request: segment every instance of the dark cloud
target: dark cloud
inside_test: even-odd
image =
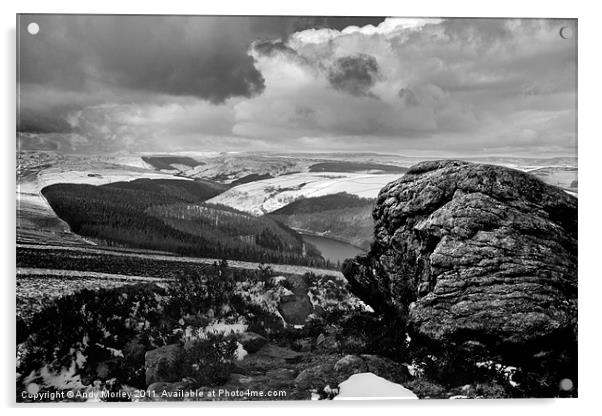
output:
[[[298,30],[313,27],[329,27],[337,29],[350,24],[378,23],[382,18],[328,18],[215,16],[125,16],[23,15],[20,40],[20,82],[25,83],[36,83],[67,90],[81,90],[94,87],[98,84],[178,95],[192,95],[218,103],[232,96],[253,96],[264,89],[264,81],[247,52],[251,43],[256,40],[283,38]],[[36,36],[27,35],[26,26],[29,21],[37,21],[42,31]]]
[[[372,56],[365,54],[357,54],[359,55],[342,57],[336,60],[330,70],[328,75],[328,79],[331,85],[336,89],[358,96],[369,95],[369,90],[375,83],[379,75],[379,68],[376,59]]]
[[[37,133],[67,133],[72,131],[71,127],[67,121],[59,115],[63,113],[61,112],[57,113],[50,111],[45,113],[26,112],[22,117],[17,118],[17,131],[25,131]]]
[[[55,150],[59,150],[60,147],[58,143],[50,139],[49,135],[36,135],[24,133],[19,135],[19,146],[21,150],[46,150],[50,151]]]
[[[317,149],[420,149],[426,152],[441,148],[470,153],[477,149],[500,149],[505,152],[539,151],[547,146],[555,152],[573,152],[575,142],[577,42],[560,38],[559,27],[568,26],[577,30],[576,21],[545,19],[388,19],[379,25],[381,18],[284,17],[23,15],[19,17],[19,101],[18,128],[23,146],[74,152],[129,150],[137,151],[269,149],[273,147]],[[40,23],[40,33],[31,37],[25,29],[30,20]]]
[[[264,42],[274,38],[284,39],[295,31],[315,27],[342,28],[349,24],[378,24],[383,18],[292,17],[269,16],[132,16],[110,15],[20,15],[19,52],[19,83],[22,87],[20,114],[17,122],[19,131],[46,132],[65,132],[71,130],[63,118],[75,108],[104,101],[109,102],[136,100],[147,100],[149,96],[159,94],[179,96],[192,96],[218,104],[232,97],[251,97],[261,93],[265,87],[263,76],[255,67],[253,59],[248,53],[251,44],[256,41],[264,52],[286,48],[282,42]],[[27,24],[33,20],[40,25],[40,33],[34,36],[27,33]],[[52,94],[59,99],[50,103],[47,94]],[[36,105],[40,99],[44,101],[44,106]],[[65,96],[66,91],[77,97]]]
[[[272,56],[275,54],[280,53],[297,56],[297,54],[295,50],[287,46],[282,40],[278,39],[279,40],[257,41],[252,44],[253,50],[257,53],[261,55],[268,56]]]
[[[407,88],[401,88],[398,92],[398,96],[402,99],[405,104],[409,106],[418,106],[420,103],[418,99],[412,90]]]
[[[362,27],[366,25],[371,25],[376,26],[384,21],[384,17],[347,17],[325,16],[301,16],[293,18],[290,33],[304,30],[312,28],[319,29],[329,28],[341,31],[347,27],[354,26]]]
[[[218,19],[211,17],[148,16],[143,18],[134,16],[38,16],[34,19],[40,24],[41,32],[37,36],[21,35],[20,82],[42,84],[55,88],[80,91],[105,86],[177,95],[192,95],[217,103],[233,96],[251,96],[262,91],[264,87],[263,77],[255,68],[251,57],[247,55],[248,46],[253,37],[248,24],[234,17]]]

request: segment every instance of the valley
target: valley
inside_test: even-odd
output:
[[[149,276],[148,270],[156,270],[150,276],[163,279],[172,277],[170,263],[182,268],[186,264],[211,264],[218,259],[227,258],[232,267],[255,268],[260,264],[270,264],[273,269],[283,273],[301,274],[313,270],[321,274],[334,272],[343,260],[368,249],[373,238],[372,209],[380,188],[401,175],[420,158],[372,153],[325,153],[307,154],[187,152],[164,154],[66,155],[48,151],[18,153],[17,178],[17,264],[26,269],[85,271],[118,275],[131,268],[124,259],[150,265],[141,271],[137,265],[129,275]],[[526,171],[573,194],[577,193],[577,161],[570,158],[539,159],[490,157],[478,161],[508,166]],[[67,252],[73,253],[69,261],[63,261]],[[61,261],[51,260],[56,255]]]
[[[232,388],[283,388],[290,400],[330,395],[327,385],[338,385],[348,377],[347,360],[354,360],[375,374],[408,386],[411,396],[449,398],[463,393],[458,386],[444,388],[411,378],[405,365],[387,358],[401,356],[404,345],[394,324],[388,323],[355,293],[341,271],[344,260],[369,251],[374,238],[373,212],[381,187],[401,177],[416,160],[404,156],[367,154],[317,154],[197,153],[77,156],[47,152],[21,152],[17,172],[17,258],[16,289],[18,384],[39,386],[44,392],[71,389],[94,390],[94,379],[108,390],[115,379],[117,388],[178,389],[179,383],[153,383],[152,356],[200,340],[209,331],[211,349],[230,341],[226,354],[233,364],[209,380],[212,384]],[[501,163],[528,172],[570,193],[577,195],[577,167],[570,160],[490,159],[491,163]],[[181,367],[175,366],[173,380],[182,379]],[[48,329],[47,319],[60,322],[56,329]]]

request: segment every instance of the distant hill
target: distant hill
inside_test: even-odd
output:
[[[361,248],[367,249],[372,241],[373,230],[372,209],[375,203],[374,199],[362,198],[344,192],[325,196],[299,199],[267,215],[290,227],[325,236],[349,243]]]
[[[139,179],[131,182],[119,182],[98,186],[83,184],[55,184],[44,188],[42,192],[58,216],[69,224],[74,233],[101,241],[105,244],[173,252],[193,256],[263,262],[323,266],[327,265],[316,249],[303,241],[299,234],[272,218],[253,216],[228,207],[207,204],[203,202],[227,189],[226,185],[205,181]]]
[[[159,194],[161,198],[166,197],[188,202],[194,202],[205,201],[227,190],[228,186],[220,183],[204,180],[197,180],[151,179],[144,178],[131,181],[115,182],[104,185],[102,185],[103,188],[129,190],[136,192],[141,192]]]
[[[154,167],[159,170],[171,170],[175,168],[171,165],[183,165],[188,166],[192,168],[204,164],[203,162],[200,162],[190,157],[182,156],[143,156],[142,159],[144,162],[148,163]]]
[[[320,212],[331,210],[359,207],[372,207],[374,203],[374,199],[363,198],[344,192],[339,193],[309,198],[301,198],[279,209],[272,212],[273,215],[285,215],[300,214]]]
[[[310,166],[309,172],[349,172],[372,171],[370,170],[392,173],[405,173],[408,168],[393,165],[370,163],[353,162],[343,161],[330,161],[326,162],[318,163]]]
[[[273,178],[273,176],[269,174],[261,174],[253,173],[240,178],[235,180],[230,183],[230,186],[235,186],[260,180],[269,179]]]

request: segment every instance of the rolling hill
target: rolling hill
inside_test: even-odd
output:
[[[190,157],[184,156],[141,156],[142,160],[155,168],[159,170],[171,170],[175,169],[175,165],[181,165],[193,168],[200,165],[205,164]]]
[[[373,231],[372,209],[374,205],[375,199],[362,198],[344,192],[325,196],[299,199],[267,215],[292,228],[346,242],[366,250],[372,241]]]
[[[227,186],[207,181],[161,180],[140,179],[129,182],[116,182],[99,186],[84,184],[55,184],[44,188],[42,192],[58,216],[69,224],[73,232],[105,244],[174,252],[186,255],[265,262],[311,265],[325,265],[317,250],[308,244],[304,244],[300,235],[271,218],[258,218],[231,208],[204,204],[204,202],[222,192]]]

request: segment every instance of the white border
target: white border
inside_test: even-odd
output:
[[[79,413],[105,414],[110,406],[69,409],[65,406],[14,408],[14,347],[15,189],[15,13],[108,13],[131,14],[220,14],[337,15],[480,17],[567,17],[579,19],[579,200],[580,206],[579,255],[579,365],[579,399],[569,400],[443,401],[421,401],[417,403],[364,402],[319,404],[302,402],[288,403],[227,403],[205,404],[185,408],[179,407],[176,411],[233,413],[305,415],[310,412],[363,414],[377,412],[461,415],[471,414],[506,415],[510,413],[581,414],[592,413],[600,407],[599,391],[602,374],[599,354],[602,326],[600,322],[602,315],[598,307],[602,293],[600,266],[600,219],[598,214],[602,201],[599,175],[602,137],[599,124],[602,117],[600,78],[602,71],[600,63],[600,15],[594,6],[595,2],[563,1],[529,2],[522,0],[506,0],[495,2],[455,0],[451,1],[390,1],[372,0],[368,2],[305,0],[301,2],[265,1],[230,1],[206,2],[202,1],[126,2],[122,0],[104,0],[95,2],[69,1],[21,0],[17,2],[2,1],[3,57],[0,66],[4,93],[1,101],[3,130],[1,167],[3,175],[0,183],[2,194],[2,236],[3,294],[4,339],[0,372],[3,385],[0,391],[2,404],[11,408],[7,412],[46,412],[62,414],[67,410]],[[152,414],[164,414],[170,404],[158,404],[138,410]]]

